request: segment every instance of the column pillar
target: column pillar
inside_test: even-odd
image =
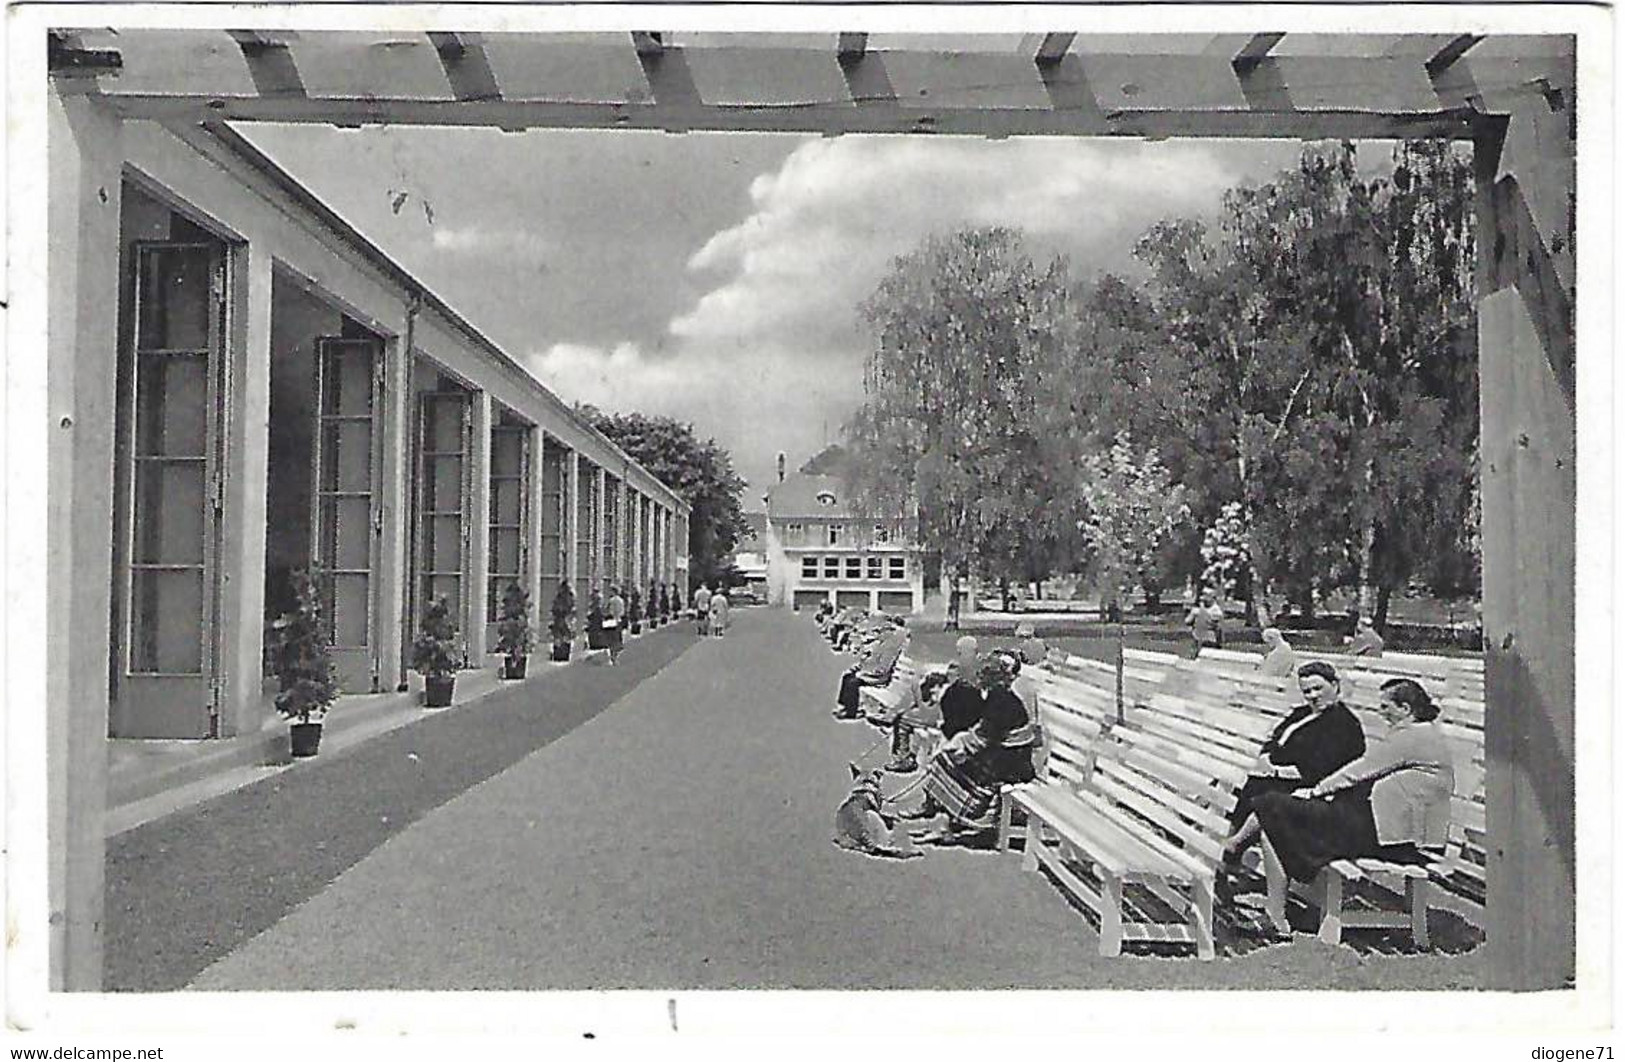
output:
[[[415,298],[404,308],[399,335],[385,346],[383,402],[380,517],[382,528],[378,577],[381,581],[377,597],[379,612],[378,633],[379,689],[403,688],[407,680],[406,648],[409,644],[414,621],[409,581],[411,577],[411,500],[415,441],[413,437],[412,342],[419,306]]]
[[[579,482],[580,478],[579,453],[571,448],[563,465],[565,482],[563,491],[565,511],[563,515],[564,563],[563,578],[570,582],[576,594],[578,611],[584,627],[587,612],[589,587],[582,582],[579,573]]]
[[[525,587],[532,603],[532,621],[539,647],[547,644],[546,628],[550,618],[551,600],[543,600],[542,570],[544,565],[542,528],[543,520],[543,468],[545,460],[545,436],[539,426],[534,426],[527,432],[525,452],[528,463],[524,470],[525,512],[524,517],[525,531],[522,562],[525,575]]]
[[[221,628],[218,633],[221,676],[220,737],[229,737],[258,729],[263,677],[264,598],[270,394],[271,324],[273,308],[273,261],[265,247],[251,244],[239,252],[246,260],[232,283],[233,296],[244,309],[237,333],[230,337],[229,377],[234,383],[226,446],[224,525],[221,540]]]
[[[466,516],[467,551],[464,559],[468,590],[463,627],[469,666],[483,667],[485,654],[488,574],[489,478],[491,443],[492,404],[488,391],[474,391],[471,403],[471,426],[469,511]]]
[[[1484,132],[1475,144],[1481,423],[1483,616],[1486,712],[1486,926],[1489,987],[1504,989],[1560,989],[1575,974],[1575,638],[1576,453],[1572,198],[1575,183],[1572,113],[1535,93],[1512,93],[1498,103],[1511,113],[1505,127]]]
[[[11,224],[45,255],[46,300],[14,303],[8,322],[15,353],[28,349],[18,335],[46,331],[45,358],[12,357],[7,366],[5,447],[15,473],[8,485],[6,550],[9,570],[45,573],[29,585],[9,587],[6,655],[13,663],[5,679],[12,704],[44,705],[44,710],[13,713],[11,737],[21,746],[46,750],[46,816],[12,832],[10,842],[18,866],[44,866],[46,875],[11,875],[11,908],[31,916],[13,927],[8,949],[21,967],[46,970],[51,990],[101,990],[104,860],[103,817],[107,791],[113,480],[117,391],[122,122],[90,99],[49,93],[46,158],[26,161],[13,189]],[[39,198],[21,198],[24,181],[35,182],[48,210],[39,212]]]

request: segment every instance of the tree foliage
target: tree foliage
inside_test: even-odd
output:
[[[1085,455],[1078,470],[1077,491],[1080,500],[1081,566],[1088,582],[1106,599],[1120,601],[1133,590],[1162,582],[1156,570],[1161,543],[1190,516],[1184,489],[1174,483],[1154,448],[1136,449],[1126,432],[1119,435],[1108,451]]]
[[[1004,578],[1051,567],[1058,549],[1054,521],[1034,518],[1045,499],[1056,495],[1053,473],[1060,467],[1040,429],[1046,392],[1043,381],[1055,379],[1073,327],[1066,262],[1058,259],[1042,266],[1028,254],[1019,233],[990,227],[930,238],[912,252],[897,259],[860,311],[875,341],[865,371],[865,402],[847,426],[851,486],[860,507],[875,514],[917,521],[922,546],[941,555],[951,584],[976,566]]]

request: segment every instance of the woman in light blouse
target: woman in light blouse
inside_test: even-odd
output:
[[[1385,739],[1361,757],[1315,783],[1288,793],[1265,793],[1254,801],[1255,812],[1286,873],[1296,881],[1312,882],[1322,868],[1335,860],[1372,857],[1394,862],[1426,862],[1420,847],[1446,844],[1455,778],[1451,748],[1437,721],[1439,710],[1419,683],[1409,679],[1391,679],[1382,685],[1380,711],[1390,727]]]

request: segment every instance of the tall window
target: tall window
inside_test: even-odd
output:
[[[819,562],[816,556],[802,557],[802,577],[805,579],[817,579],[819,570]]]
[[[530,450],[531,426],[503,410],[496,424],[491,427],[489,481],[487,623],[494,623],[498,620],[502,598],[510,584],[527,585],[527,519],[529,506]]]
[[[906,562],[905,558],[899,557],[889,558],[889,571],[891,580],[903,580],[907,579]]]
[[[827,544],[833,546],[841,544],[842,525],[838,523],[831,523],[826,527],[827,540]]]
[[[840,576],[840,558],[828,556],[824,558],[824,577],[827,579],[838,579]]]
[[[876,524],[873,530],[873,541],[878,544],[884,544],[889,542],[890,538],[890,533],[888,528],[882,524]]]
[[[883,570],[883,558],[871,556],[867,560],[867,578],[873,580],[880,580],[884,577]]]
[[[847,580],[857,580],[862,578],[863,572],[863,561],[861,557],[847,557],[845,563],[846,573]]]

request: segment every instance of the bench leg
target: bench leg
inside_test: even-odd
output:
[[[1024,834],[1024,847],[1021,866],[1024,871],[1036,871],[1039,866],[1039,851],[1043,844],[1043,822],[1037,815],[1028,812]]]
[[[1113,875],[1102,871],[1100,875],[1104,886],[1102,898],[1104,902],[1101,911],[1101,924],[1099,952],[1102,957],[1115,957],[1121,954],[1123,933],[1123,886],[1121,881]]]
[[[1265,914],[1274,929],[1283,934],[1291,931],[1286,916],[1286,904],[1288,889],[1287,877],[1278,857],[1266,838],[1263,845],[1266,886]]]
[[[1014,803],[1010,793],[1001,793],[999,800],[1000,804],[998,820],[997,850],[1001,852],[1009,851],[1012,839],[1014,824]]]
[[[1212,881],[1198,880],[1193,884],[1191,911],[1192,929],[1196,936],[1197,958],[1206,960],[1215,958],[1213,930],[1214,889]]]
[[[1341,940],[1344,881],[1342,875],[1326,867],[1321,873],[1316,891],[1319,895],[1322,908],[1319,938],[1323,942],[1334,945],[1339,944]]]
[[[1431,889],[1431,884],[1427,879],[1406,878],[1406,901],[1410,913],[1413,942],[1419,949],[1426,949],[1430,947],[1427,919],[1429,894]]]

